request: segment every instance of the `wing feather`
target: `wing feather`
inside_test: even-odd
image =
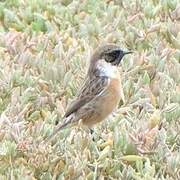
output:
[[[64,117],[68,117],[71,114],[75,112],[80,108],[91,101],[96,97],[102,95],[103,93],[107,88],[109,84],[109,78],[105,76],[95,76],[92,78],[91,76],[91,80],[88,79],[84,84],[77,96],[76,98],[71,104],[68,108],[64,116]]]

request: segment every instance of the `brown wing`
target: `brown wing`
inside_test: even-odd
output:
[[[87,80],[84,84],[77,96],[76,98],[71,104],[67,110],[64,116],[64,117],[68,117],[71,114],[75,112],[80,108],[85,105],[85,104],[89,102],[97,96],[101,95],[107,88],[109,83],[109,78],[104,76],[105,77],[95,76],[91,80]]]

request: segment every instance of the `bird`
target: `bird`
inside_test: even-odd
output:
[[[90,59],[89,67],[84,82],[81,87],[74,99],[67,109],[65,114],[62,119],[62,123],[58,124],[53,132],[47,139],[48,142],[53,137],[61,130],[65,128],[70,125],[76,125],[81,121],[83,125],[87,126],[88,128],[92,128],[96,124],[102,121],[108,117],[114,110],[118,105],[122,97],[121,88],[122,88],[121,81],[121,77],[119,72],[118,67],[121,61],[125,55],[132,53],[132,51],[125,51],[121,49],[118,45],[114,44],[105,44],[107,45],[102,45],[96,48]]]

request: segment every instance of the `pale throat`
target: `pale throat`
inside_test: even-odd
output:
[[[106,76],[110,78],[117,79],[119,79],[119,72],[117,67],[112,65],[111,64],[106,62],[107,61],[101,60],[100,60],[97,65],[97,67],[100,73],[100,76]]]

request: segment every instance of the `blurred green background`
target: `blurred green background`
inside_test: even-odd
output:
[[[57,179],[120,179],[125,180],[180,179],[180,52],[180,4],[178,0],[113,0],[5,0],[0,2],[0,179],[40,179],[44,180]],[[49,136],[52,132],[57,118],[61,119],[68,105],[72,100],[85,76],[92,51],[98,46],[109,42],[117,44],[123,48],[133,50],[134,54],[125,58],[119,68],[122,78],[124,97],[124,102],[121,102],[116,112],[105,121],[97,125],[92,136],[79,127],[65,129],[59,133],[50,145],[43,144],[43,139]]]

